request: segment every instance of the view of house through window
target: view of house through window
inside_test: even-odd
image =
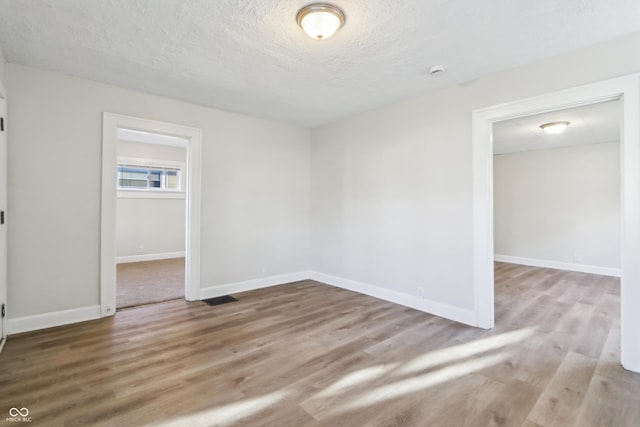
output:
[[[118,188],[120,190],[181,191],[181,170],[178,168],[156,167],[142,166],[119,164],[117,168]]]

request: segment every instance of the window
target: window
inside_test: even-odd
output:
[[[118,190],[133,190],[156,191],[170,191],[177,192],[182,191],[181,184],[181,177],[182,173],[181,168],[176,167],[132,165],[128,164],[118,164],[117,169],[117,186]]]

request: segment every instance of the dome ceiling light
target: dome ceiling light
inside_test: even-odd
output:
[[[569,126],[570,122],[566,121],[561,121],[557,122],[553,122],[540,125],[540,128],[546,132],[548,134],[559,134],[565,131],[568,126]]]
[[[297,14],[297,23],[312,39],[323,40],[329,38],[339,29],[345,24],[345,16],[342,10],[337,7],[330,4],[322,3],[315,3],[303,7]]]

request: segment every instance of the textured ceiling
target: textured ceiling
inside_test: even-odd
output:
[[[27,65],[232,111],[312,127],[425,92],[470,81],[484,75],[640,30],[640,1],[634,0],[334,0],[346,12],[347,24],[332,38],[321,42],[310,39],[296,25],[295,14],[309,0],[0,0],[0,43],[9,62]],[[425,71],[437,63],[448,68],[445,74],[430,77]]]
[[[620,131],[622,112],[621,102],[617,100],[547,113],[529,116],[496,123],[493,128],[493,138],[494,154],[499,154],[564,147],[585,144],[620,141]],[[571,123],[562,134],[550,135],[544,132],[539,126],[543,124],[558,121],[567,121]]]

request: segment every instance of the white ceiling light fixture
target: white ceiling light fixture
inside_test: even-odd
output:
[[[548,134],[559,134],[565,131],[568,126],[569,126],[570,122],[566,121],[560,121],[558,122],[553,122],[540,125],[540,128]]]
[[[323,40],[329,38],[339,29],[345,24],[345,16],[342,10],[333,5],[324,3],[315,3],[304,7],[297,13],[297,23],[310,37],[319,40]]]

